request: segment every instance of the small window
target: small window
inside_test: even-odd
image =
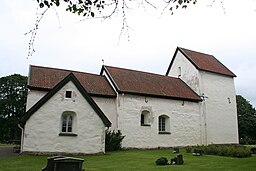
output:
[[[75,132],[75,123],[76,113],[71,111],[65,111],[64,113],[63,111],[61,118],[60,131],[59,136],[79,136],[73,132]]]
[[[159,134],[170,134],[170,124],[169,117],[165,115],[161,115],[160,117],[159,115],[158,122],[158,126]]]
[[[72,91],[66,91],[65,96],[65,98],[72,98]]]
[[[62,132],[71,133],[72,131],[73,120],[73,116],[69,114],[65,114],[67,115],[63,115],[62,118]]]
[[[182,73],[181,67],[178,67],[178,77],[181,77],[181,71]]]
[[[141,114],[141,119],[140,117],[141,121],[140,119],[141,126],[150,126],[150,112],[146,110],[143,110]]]
[[[166,131],[165,122],[165,117],[161,116],[159,118],[159,132],[165,132]]]

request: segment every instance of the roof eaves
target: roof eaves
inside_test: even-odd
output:
[[[234,73],[229,70],[231,73],[232,74],[227,74],[213,71],[202,69],[198,69],[205,72],[215,73],[214,74],[222,75],[230,77],[237,77]]]
[[[145,96],[151,97],[162,98],[166,99],[181,100],[193,102],[199,102],[203,100],[197,95],[198,97],[198,99],[192,98],[178,97],[174,96],[162,95],[151,94],[145,93],[134,92],[128,91],[119,91],[120,94],[128,94],[132,95]]]
[[[196,96],[198,96],[196,97],[201,100],[198,101],[202,101],[201,97],[199,97],[201,96],[197,94],[190,86],[186,84],[187,83],[182,80],[183,79],[177,78],[182,82],[183,82],[185,86],[189,89],[190,89],[191,92]]]
[[[32,90],[46,91],[48,91],[52,90],[52,88],[48,88],[38,87],[29,85],[26,87]]]
[[[103,65],[102,68],[100,75],[101,74],[102,76],[103,72],[104,71],[105,71],[111,82],[114,86],[117,92],[120,92],[120,89],[115,81],[109,72],[107,68],[108,66]]]

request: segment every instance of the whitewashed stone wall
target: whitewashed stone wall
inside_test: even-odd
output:
[[[41,99],[42,97],[48,93],[47,91],[31,90],[29,89],[27,96],[26,111],[27,111]]]
[[[198,71],[192,63],[178,50],[177,55],[171,69],[168,74],[169,76],[178,77],[191,87],[194,91],[200,95],[205,97],[205,101],[199,104],[200,108],[201,135],[203,144],[212,144],[210,143],[219,144],[234,143],[238,143],[238,134],[237,113],[235,95],[236,95],[233,77],[226,76],[209,72],[202,71]],[[179,67],[181,68],[181,73],[179,68]]]
[[[206,72],[201,71],[200,74],[203,87],[202,86],[202,91],[206,97],[205,100],[204,112],[203,115],[207,114],[206,115],[207,134],[206,136],[207,144],[219,144],[238,143],[238,134],[237,113],[235,91],[234,82],[233,78],[227,76]]]
[[[200,120],[199,107],[198,103],[192,102],[184,102],[184,106],[182,101],[172,100],[168,99],[154,98],[145,97],[125,94],[126,95],[119,96],[119,101],[120,105],[118,105],[119,124],[119,128],[122,132],[122,134],[126,136],[122,142],[122,146],[126,148],[149,148],[166,147],[179,146],[194,145],[201,144],[200,129]],[[158,117],[161,115],[166,115],[169,117],[170,125],[169,129],[171,134],[159,134],[158,129]],[[150,111],[151,119],[150,126],[141,126],[140,120],[141,118],[141,111],[146,110]],[[145,99],[147,102],[146,104]]]
[[[168,74],[168,76],[170,76],[178,78],[178,77],[182,80],[188,85],[197,93],[200,94],[199,84],[200,82],[199,72],[191,62],[179,51],[178,51],[176,55],[175,61],[174,61],[171,69]]]
[[[24,133],[23,152],[54,152],[77,153],[83,153],[87,154],[105,152],[105,126],[99,116],[95,112],[75,86],[72,82],[69,82],[40,108],[34,113],[26,123]],[[76,113],[74,120],[74,125],[73,132],[78,135],[76,137],[64,136],[58,136],[61,131],[61,116],[64,111],[72,111]],[[75,97],[71,99],[64,99],[64,93],[66,90],[70,90],[74,91]]]
[[[93,99],[96,103],[101,109],[103,112],[111,122],[112,123],[111,125],[111,129],[113,130],[117,130],[117,113],[116,102],[116,98],[110,98],[96,97],[92,97]]]

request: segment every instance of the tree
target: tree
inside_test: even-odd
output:
[[[28,50],[28,57],[32,56],[35,51],[34,47],[34,43],[37,33],[38,27],[39,29],[39,24],[48,9],[58,7],[62,5],[66,7],[66,11],[68,11],[75,14],[84,16],[86,18],[100,18],[104,19],[111,18],[115,13],[121,14],[122,18],[120,38],[123,33],[127,33],[127,38],[129,39],[129,30],[126,13],[134,7],[134,5],[141,6],[145,7],[147,5],[152,7],[155,9],[161,9],[163,14],[166,9],[171,11],[172,15],[176,9],[185,9],[190,4],[196,4],[197,0],[161,0],[156,2],[162,4],[158,7],[150,1],[155,1],[153,0],[137,0],[133,1],[129,0],[37,0],[40,9],[43,9],[43,12],[38,12],[37,15],[35,25],[32,29],[28,31],[25,35],[30,34],[31,36],[29,43]]]
[[[250,103],[250,102],[240,95],[238,95],[236,96],[237,106],[238,121],[239,135],[240,139],[240,143],[245,144],[243,143],[247,144],[251,142],[256,140],[256,111]]]
[[[26,89],[27,77],[17,74],[16,74],[0,78],[0,134],[0,142],[7,142],[11,140],[15,140],[20,139],[21,132],[18,126],[19,121],[25,112],[26,98],[26,93],[27,95]]]
[[[61,3],[65,4],[67,8],[66,9],[66,10],[76,14],[81,15],[88,17],[95,17],[95,15],[99,16],[104,10],[109,11],[109,15],[102,16],[105,17],[109,17],[116,12],[120,3],[123,13],[125,8],[128,8],[128,3],[124,0],[37,0],[38,3],[40,8],[49,8],[53,6],[57,7],[61,5]],[[181,7],[182,8],[187,8],[188,4],[192,3],[194,4],[198,1],[196,0],[162,0],[162,2],[166,4],[165,8],[169,8],[169,10],[173,11]],[[158,8],[149,0],[139,0],[137,1],[140,5],[141,4],[145,3],[155,8]]]

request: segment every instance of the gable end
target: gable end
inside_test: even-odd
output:
[[[168,75],[175,59],[177,55],[178,51],[180,51],[198,70],[219,74],[231,77],[236,77],[236,75],[231,71],[217,59],[214,56],[198,52],[186,49],[179,47],[177,47],[171,62],[166,73],[166,77]]]
[[[51,90],[42,98],[32,107],[27,111],[23,117],[22,117],[20,122],[23,127],[25,126],[27,120],[44,104],[53,96],[65,85],[70,81],[72,81],[78,89],[83,96],[102,120],[106,127],[110,127],[111,126],[111,122],[109,120],[104,114],[102,111],[90,96],[77,79],[74,75],[75,74],[71,73],[67,76],[61,81]]]

